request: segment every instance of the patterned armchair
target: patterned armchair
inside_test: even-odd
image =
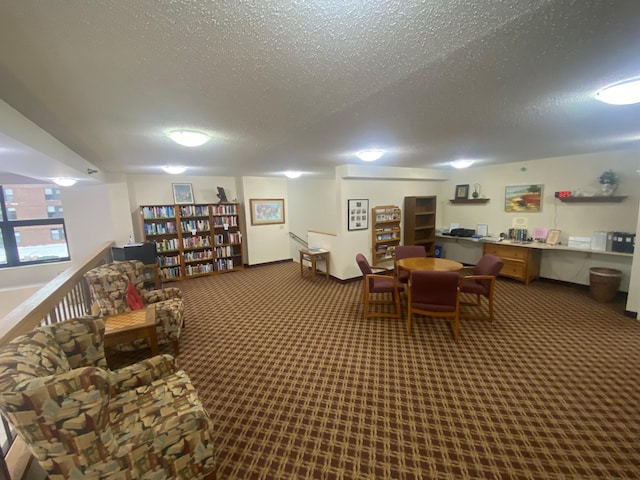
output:
[[[115,371],[108,370],[103,350],[104,320],[86,317],[39,328],[0,347],[0,410],[52,480],[72,479],[215,479],[216,464],[212,441],[213,425],[185,372],[177,369],[172,355],[161,355]]]
[[[88,283],[93,303],[98,309],[101,316],[115,315],[131,311],[128,300],[128,293],[130,289],[130,282],[145,306],[152,304],[156,306],[157,339],[159,345],[173,341],[174,354],[178,354],[178,341],[183,324],[184,308],[181,289],[175,288],[166,288],[148,291],[144,287],[144,264],[136,259],[103,265],[88,271],[84,276]],[[125,351],[130,351],[149,346],[147,340],[140,339],[131,344],[118,345],[117,349]]]

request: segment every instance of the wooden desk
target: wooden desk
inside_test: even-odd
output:
[[[307,249],[300,249],[299,253],[300,255],[300,265],[301,277],[303,276],[304,268],[304,261],[307,261],[311,263],[311,275],[313,280],[315,280],[317,269],[317,263],[318,259],[323,260],[325,263],[326,268],[324,273],[327,279],[329,276],[329,258],[330,252],[326,250],[320,249],[316,251],[312,251]]]
[[[151,306],[146,308],[111,316],[104,317],[105,325],[105,331],[104,344],[106,349],[121,343],[129,343],[135,340],[143,338],[148,340],[150,344],[152,356],[158,355],[159,352],[157,340],[155,306]]]
[[[448,271],[459,271],[464,266],[460,263],[452,260],[430,257],[416,257],[414,258],[406,258],[397,260],[396,263],[397,267],[408,271],[415,270]]]

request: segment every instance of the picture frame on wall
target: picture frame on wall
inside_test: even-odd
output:
[[[535,184],[531,185],[505,186],[505,212],[541,212],[541,205],[543,186],[542,184]]]
[[[192,184],[188,183],[172,183],[174,202],[176,204],[191,204],[195,203],[194,198]]]
[[[456,185],[454,200],[464,200],[468,199],[469,189],[469,184],[465,184],[463,185]]]
[[[285,223],[284,199],[250,199],[251,225],[260,225],[281,224]]]
[[[348,222],[348,231],[360,230],[364,230],[368,229],[369,217],[369,199],[349,199],[348,202],[347,214]]]

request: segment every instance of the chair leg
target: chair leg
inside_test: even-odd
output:
[[[451,322],[451,326],[453,337],[455,341],[458,341],[459,335],[459,315],[457,314],[452,318]]]
[[[407,329],[409,334],[411,334],[412,330],[412,313],[410,305],[408,306],[407,323]]]
[[[172,343],[173,347],[174,355],[176,358],[179,354],[179,344],[178,340],[174,340]]]
[[[393,293],[397,315],[396,319],[397,318],[402,318],[402,308],[401,304],[400,297],[398,290],[396,288]]]
[[[489,317],[489,321],[492,322],[493,320],[493,297],[491,294],[488,298],[488,303]]]
[[[369,312],[369,295],[365,285],[364,287],[363,285],[363,315],[365,319],[368,318]]]

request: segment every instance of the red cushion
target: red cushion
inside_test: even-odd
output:
[[[129,282],[127,293],[127,301],[128,305],[131,310],[138,310],[143,308],[144,306],[142,299],[139,294],[133,283]]]

